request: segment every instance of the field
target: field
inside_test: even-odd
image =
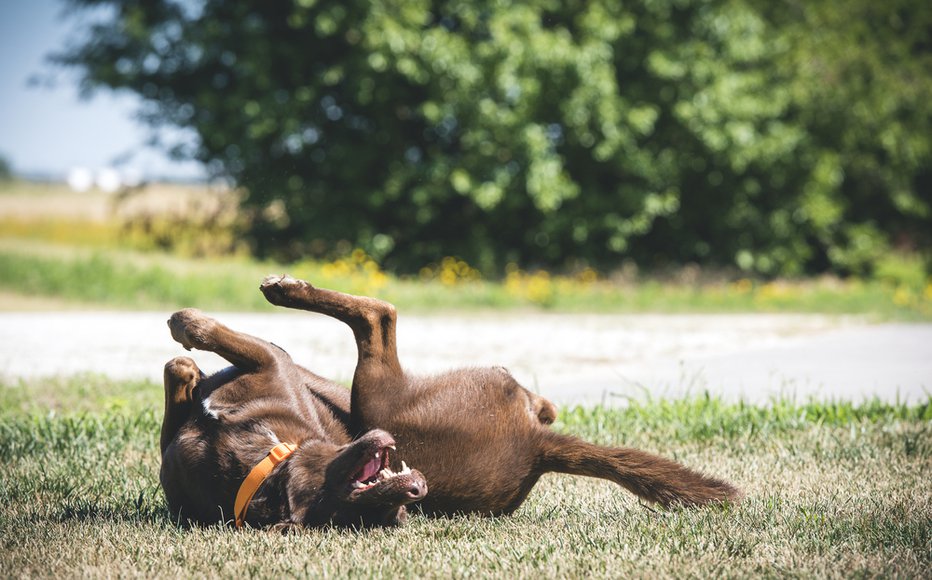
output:
[[[158,482],[157,440],[162,408],[161,384],[88,375],[22,380],[0,371],[0,575],[7,577],[414,577],[930,577],[932,554],[932,399],[916,403],[774,400],[759,407],[706,395],[680,400],[633,400],[624,408],[563,408],[555,428],[599,443],[640,447],[734,481],[747,493],[741,504],[698,510],[662,510],[642,504],[612,483],[553,475],[547,475],[513,517],[431,519],[415,514],[402,529],[315,529],[284,535],[262,530],[235,531],[223,526],[190,529],[178,526],[167,511]],[[205,192],[164,185],[125,203],[95,191],[78,197],[56,185],[0,184],[0,310],[92,308],[165,310],[193,304],[208,310],[266,310],[256,286],[265,274],[287,272],[342,290],[383,296],[407,310],[540,309],[597,312],[809,312],[858,315],[883,320],[932,320],[932,284],[913,255],[894,255],[872,278],[757,281],[734,273],[707,273],[693,269],[648,275],[632,271],[552,273],[511,268],[496,279],[485,279],[455,257],[440,258],[413,278],[390,275],[360,250],[325,261],[282,264],[256,260],[236,244],[222,196],[191,206]]]
[[[262,530],[235,531],[224,527],[183,529],[168,515],[158,484],[157,432],[160,419],[160,385],[142,382],[116,382],[96,375],[28,382],[6,380],[0,386],[0,456],[5,470],[0,485],[1,572],[10,577],[328,576],[337,577],[515,577],[732,577],[736,576],[927,577],[932,561],[932,401],[918,406],[773,401],[767,408],[726,403],[714,398],[636,403],[626,409],[580,408],[563,411],[555,428],[606,444],[631,445],[662,453],[737,482],[748,495],[741,504],[711,509],[661,511],[638,503],[631,495],[606,482],[552,475],[546,476],[514,517],[430,519],[416,515],[401,529],[307,530],[285,536]]]
[[[97,192],[76,195],[59,186],[16,183],[0,186],[0,309],[96,307],[170,310],[194,304],[210,310],[263,310],[269,308],[255,288],[266,274],[287,272],[337,290],[379,296],[408,311],[536,308],[572,312],[813,312],[835,314],[859,314],[881,319],[932,320],[932,285],[917,256],[893,254],[871,278],[776,280],[760,280],[743,277],[739,272],[705,272],[695,267],[645,274],[633,266],[602,274],[589,269],[563,273],[521,270],[515,265],[493,278],[483,278],[471,266],[452,256],[440,257],[415,276],[399,277],[383,271],[377,262],[358,249],[328,261],[307,260],[286,264],[256,260],[235,242],[236,215],[229,208],[231,194],[175,185],[153,186],[125,200]]]

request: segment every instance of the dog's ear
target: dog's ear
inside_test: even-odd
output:
[[[536,402],[537,408],[535,414],[542,425],[550,425],[554,423],[557,417],[557,409],[555,405],[548,400],[539,396]]]
[[[324,502],[320,501],[325,493],[326,483],[324,475],[328,465],[337,455],[340,448],[336,445],[327,442],[315,441],[304,441],[288,463],[289,476],[287,482],[287,501],[289,505],[290,523],[308,526],[320,525],[328,522],[333,511],[333,502]]]

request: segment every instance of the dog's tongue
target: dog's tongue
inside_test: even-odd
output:
[[[365,482],[366,481],[375,475],[380,471],[382,463],[381,458],[381,453],[380,455],[375,456],[363,466],[356,478],[359,481]]]

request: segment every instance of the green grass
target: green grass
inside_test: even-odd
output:
[[[67,303],[130,309],[146,308],[168,310],[194,305],[207,310],[270,310],[257,288],[265,274],[286,272],[332,289],[382,297],[404,310],[538,308],[572,312],[808,312],[830,314],[860,314],[885,319],[932,320],[932,285],[923,288],[921,275],[908,285],[891,280],[856,281],[818,280],[764,284],[751,281],[704,283],[664,282],[650,279],[636,283],[615,283],[606,280],[590,283],[531,275],[512,285],[507,282],[469,281],[445,284],[438,280],[405,279],[366,270],[360,266],[334,275],[332,264],[308,262],[284,264],[241,258],[190,259],[159,253],[68,246],[0,237],[0,291],[19,296],[55,298]]]
[[[357,253],[329,263],[309,261],[287,264],[251,260],[236,239],[237,215],[231,207],[216,215],[212,211],[234,203],[233,193],[212,192],[202,187],[155,184],[124,198],[97,191],[75,194],[64,185],[13,181],[0,184],[0,309],[63,307],[149,308],[167,310],[193,305],[210,310],[263,310],[269,308],[255,288],[267,273],[288,273],[337,290],[383,297],[405,310],[539,308],[572,312],[671,312],[791,312],[865,315],[879,319],[932,320],[932,283],[918,254],[889,254],[871,278],[842,280],[835,278],[765,281],[707,272],[691,266],[665,274],[640,275],[631,267],[599,277],[591,269],[565,276],[540,271],[524,272],[511,264],[499,279],[479,279],[478,272],[453,257],[439,256],[416,277],[400,278],[380,271],[378,265]]]
[[[239,532],[225,528],[183,529],[175,525],[166,510],[158,484],[157,436],[161,411],[161,387],[152,383],[119,381],[91,375],[55,379],[0,382],[0,542],[0,573],[15,577],[228,577],[232,576],[439,577],[743,577],[752,576],[831,577],[927,577],[932,565],[932,400],[919,404],[772,401],[768,406],[754,406],[707,397],[673,401],[634,401],[627,407],[564,410],[555,428],[604,443],[633,445],[669,456],[735,481],[748,493],[739,505],[713,509],[660,511],[647,509],[618,487],[602,481],[551,475],[544,477],[524,506],[512,517],[491,519],[464,517],[438,520],[415,516],[403,528],[386,530],[308,530],[286,536],[259,530]]]

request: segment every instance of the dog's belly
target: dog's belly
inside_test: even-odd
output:
[[[426,429],[413,431],[400,431],[398,437],[400,458],[423,473],[427,480],[429,492],[420,505],[428,513],[452,514],[458,512],[492,514],[510,513],[520,504],[539,477],[535,470],[536,445],[526,432],[502,431],[491,437],[488,431],[458,432],[447,429],[442,431]]]
[[[383,415],[380,426],[393,434],[398,442],[399,459],[426,475],[429,492],[420,505],[425,512],[446,514],[464,512],[491,514],[510,513],[523,501],[540,475],[536,464],[541,434],[546,430],[529,404],[536,397],[510,381],[495,382],[490,377],[498,378],[498,373],[477,370],[464,375],[442,378],[435,384],[419,385],[420,396],[410,401],[404,411],[391,416]],[[482,381],[472,381],[477,375]]]

